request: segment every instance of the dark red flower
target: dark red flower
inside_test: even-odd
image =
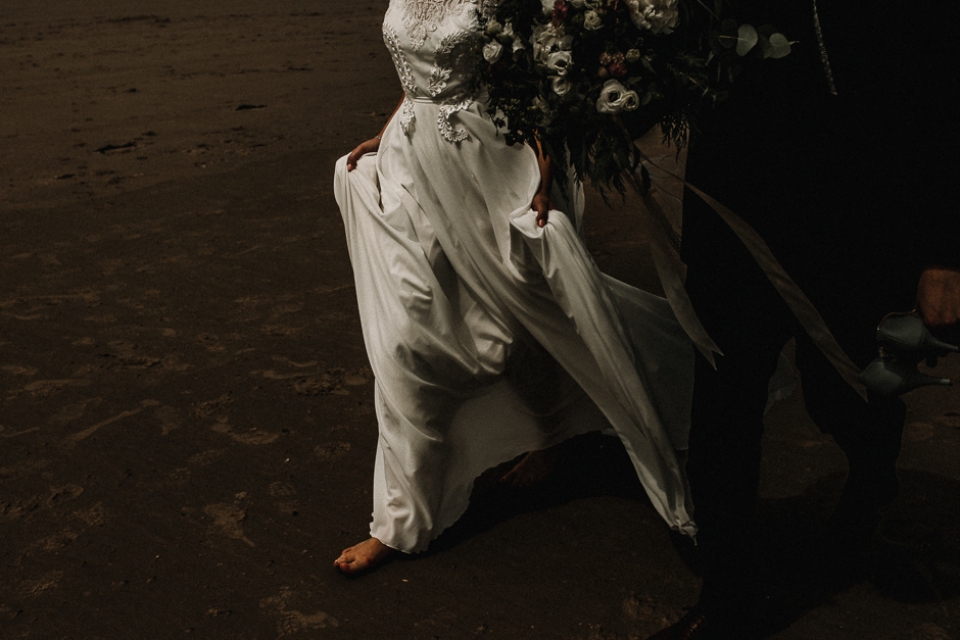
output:
[[[565,0],[556,0],[552,17],[551,22],[554,27],[557,27],[567,19],[569,8]]]
[[[625,63],[621,62],[616,62],[609,65],[607,68],[611,76],[615,78],[619,78],[624,76],[628,74],[628,69]]]

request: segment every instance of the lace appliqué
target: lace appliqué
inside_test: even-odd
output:
[[[438,106],[437,126],[442,136],[449,142],[460,142],[470,137],[465,130],[455,128],[451,121],[455,114],[472,106],[475,86],[471,84],[455,87],[447,96],[442,95],[449,87],[451,77],[472,78],[476,57],[479,53],[479,42],[475,32],[467,30],[448,35],[439,42],[435,51],[433,64],[427,83],[426,92]],[[393,60],[406,95],[399,111],[399,123],[404,133],[409,135],[415,119],[414,97],[424,94],[424,89],[418,87],[412,66],[407,59],[399,36],[388,24],[383,28],[384,40]],[[404,20],[415,46],[422,46],[427,36],[427,30],[420,32],[406,24],[407,18],[415,4],[419,9],[415,15],[421,18],[435,17],[432,23],[428,21],[423,23],[432,30],[437,28],[446,8],[454,2],[461,3],[465,0],[406,0]]]
[[[400,110],[400,125],[404,133],[409,133],[411,125],[415,118],[413,103],[409,96],[416,94],[417,88],[413,73],[412,67],[402,53],[399,37],[391,27],[384,25],[383,30],[384,41],[392,57],[403,88],[406,95]]]
[[[435,53],[434,65],[429,82],[428,89],[432,97],[438,97],[446,89],[451,75],[456,74],[462,77],[470,77],[478,50],[478,41],[473,32],[465,31],[446,36],[440,43]],[[463,129],[455,129],[450,121],[453,115],[472,106],[474,100],[470,97],[473,87],[465,86],[443,101],[438,118],[438,127],[442,137],[451,142],[459,142],[467,139],[468,135]]]
[[[411,39],[411,43],[414,51],[419,50],[425,42],[429,33],[435,31],[450,5],[461,5],[464,0],[404,0],[403,22]]]
[[[465,98],[459,102],[448,104],[444,104],[440,106],[437,121],[438,128],[441,134],[447,141],[455,143],[461,142],[467,139],[469,135],[464,129],[455,129],[450,121],[453,115],[460,111],[468,109],[474,102],[473,98]]]
[[[469,77],[472,73],[472,69],[477,51],[477,42],[473,33],[464,31],[449,35],[442,39],[435,52],[433,68],[429,79],[428,90],[432,97],[438,97],[447,87],[448,81],[452,74],[457,74],[462,77]],[[458,94],[465,94],[467,89],[461,89]]]

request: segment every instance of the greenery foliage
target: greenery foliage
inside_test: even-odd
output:
[[[633,180],[642,157],[633,141],[659,124],[666,139],[680,149],[700,111],[724,96],[726,84],[736,78],[746,57],[781,57],[789,53],[790,43],[770,25],[755,28],[732,18],[730,0],[660,0],[489,0],[480,18],[483,35],[482,73],[495,121],[509,143],[525,143],[541,148],[561,165],[572,166],[580,180],[587,181],[604,191],[611,189],[624,193],[627,182]]]

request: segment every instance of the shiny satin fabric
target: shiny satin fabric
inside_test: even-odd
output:
[[[406,101],[407,118],[395,117],[384,131],[379,152],[361,158],[355,171],[347,172],[345,157],[336,166],[335,187],[356,280],[358,304],[368,356],[376,378],[376,404],[380,435],[375,465],[372,536],[403,552],[419,552],[465,512],[475,478],[483,471],[525,452],[550,446],[579,433],[612,428],[624,444],[653,505],[671,527],[688,535],[695,534],[685,480],[674,451],[686,448],[692,380],[693,346],[665,300],[602,275],[577,232],[583,208],[582,193],[571,180],[569,194],[556,191],[547,226],[539,228],[529,205],[541,182],[537,160],[530,147],[505,145],[480,99],[461,102],[452,115],[442,103],[417,95]],[[429,60],[441,46],[476,25],[464,11],[436,23],[417,47],[411,45],[401,17],[403,0],[393,0],[385,22],[395,38],[395,56]],[[408,63],[413,82],[426,86],[437,65]],[[445,135],[444,120],[458,132],[458,142]]]

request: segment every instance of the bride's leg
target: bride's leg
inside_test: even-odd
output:
[[[511,484],[516,487],[529,487],[546,481],[553,475],[563,456],[560,445],[556,445],[550,448],[528,452],[513,468],[501,478],[501,482]]]
[[[339,557],[334,562],[334,566],[346,574],[355,574],[376,569],[397,553],[398,551],[384,544],[375,538],[371,537],[367,540],[356,545],[343,550]]]

